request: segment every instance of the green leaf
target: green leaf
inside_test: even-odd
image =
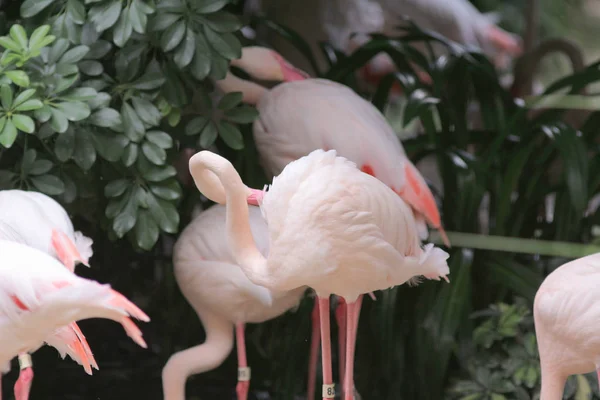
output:
[[[34,16],[43,10],[55,1],[53,0],[25,0],[21,5],[20,11],[21,17],[25,18],[29,18]]]
[[[0,86],[0,101],[2,105],[2,106],[5,110],[9,110],[12,108],[13,100],[13,92],[12,88],[8,85],[4,85]]]
[[[169,180],[166,184],[158,185],[150,185],[150,189],[153,194],[162,199],[170,201],[179,199],[181,196],[181,189],[176,180]]]
[[[240,150],[244,148],[244,143],[243,138],[241,133],[236,126],[225,121],[221,121],[218,126],[218,131],[220,136],[226,144],[230,147],[235,150]]]
[[[127,212],[127,206],[125,211],[121,213],[114,219],[112,227],[117,236],[117,237],[121,238],[135,226],[136,222],[136,216],[135,211],[131,212]]]
[[[194,33],[191,29],[187,28],[187,32],[184,40],[178,47],[174,55],[174,62],[182,69],[190,64],[194,56],[196,47],[195,42],[195,37]]]
[[[104,195],[109,198],[112,198],[120,196],[124,193],[126,189],[130,186],[131,182],[125,179],[118,179],[111,182],[105,186],[104,191]]]
[[[35,124],[32,118],[26,115],[20,114],[12,114],[12,122],[18,130],[28,133],[33,133],[35,129]]]
[[[69,125],[68,120],[65,114],[61,110],[51,107],[50,108],[51,116],[51,120],[50,125],[54,131],[60,133],[64,133],[67,129]]]
[[[0,36],[0,46],[1,46],[16,53],[20,53],[22,51],[21,50],[17,42],[6,36],[2,36],[1,38]]]
[[[214,31],[205,25],[204,28],[204,33],[208,42],[215,51],[227,59],[231,60],[241,58],[241,45],[235,36],[229,33],[219,34]]]
[[[75,148],[75,133],[72,127],[69,127],[65,132],[58,135],[55,142],[54,147],[54,152],[59,161],[63,162],[67,162],[72,156]]]
[[[215,12],[223,8],[230,0],[199,0],[194,3],[195,12],[196,11],[199,13],[206,14]]]
[[[97,155],[91,137],[87,130],[83,129],[77,129],[75,137],[75,145],[74,152],[72,157],[75,162],[82,170],[86,171],[90,169],[96,161]]]
[[[142,145],[142,151],[149,161],[156,165],[163,165],[166,160],[166,154],[165,150],[150,142],[145,141]]]
[[[121,158],[121,159],[126,167],[129,167],[134,164],[137,159],[138,155],[139,148],[137,144],[135,143],[129,143],[125,149]]]
[[[194,77],[195,78],[200,81],[204,80],[208,75],[210,71],[211,67],[211,63],[210,50],[207,41],[202,33],[198,33],[195,37],[195,45],[196,49],[194,57],[191,68],[191,72]]]
[[[13,102],[13,107],[16,107],[15,108],[19,106],[24,102],[29,99],[35,94],[36,90],[34,89],[28,89],[19,93]]]
[[[69,40],[62,38],[58,38],[50,48],[48,54],[48,63],[53,64],[57,63],[59,58],[69,49],[70,45]]]
[[[49,121],[52,116],[52,111],[50,107],[42,104],[42,107],[36,110],[35,109],[34,115],[35,117],[38,121],[43,123]]]
[[[68,0],[67,5],[67,12],[74,23],[78,24],[84,24],[86,19],[86,14],[84,5],[78,0]]]
[[[37,156],[37,153],[35,149],[29,148],[24,152],[21,164],[21,171],[22,171],[24,175],[28,175],[30,170],[32,168]]]
[[[157,198],[150,193],[147,198],[150,213],[163,231],[174,234],[177,230],[179,223],[179,215],[174,205],[161,199]]]
[[[149,131],[146,135],[146,139],[150,142],[154,144],[163,149],[170,149],[173,145],[173,140],[170,135],[164,132],[160,131]]]
[[[6,71],[5,74],[13,83],[21,87],[27,87],[30,85],[30,81],[28,76],[24,71],[16,70],[12,70],[10,71]]]
[[[53,165],[51,161],[42,159],[39,159],[34,162],[29,172],[30,175],[42,175],[47,173],[52,169]]]
[[[89,76],[98,76],[102,74],[104,70],[102,65],[100,62],[92,60],[83,60],[79,65],[80,70],[85,74]]]
[[[137,245],[141,248],[145,250],[151,250],[154,245],[157,241],[159,236],[159,228],[151,214],[146,210],[141,210],[138,215],[137,221],[135,227],[135,233],[137,241]]]
[[[142,174],[143,178],[150,182],[161,182],[169,178],[176,176],[177,172],[173,166],[169,165],[159,167],[152,165],[146,170]]]
[[[134,96],[131,100],[134,108],[137,114],[143,122],[151,126],[158,126],[162,117],[160,112],[156,106],[151,102],[143,98]]]
[[[95,112],[90,116],[89,121],[91,124],[102,127],[114,129],[117,129],[122,126],[122,119],[121,115],[115,110],[111,108],[104,108]]]
[[[47,36],[50,30],[50,25],[42,25],[35,29],[31,36],[29,40],[29,50],[39,50],[46,45],[42,43],[48,38],[54,36]]]
[[[245,124],[253,122],[257,118],[259,114],[258,110],[256,108],[249,106],[244,106],[228,110],[224,114],[228,121],[241,124]]]
[[[144,10],[143,3],[138,0],[133,0],[130,7],[129,14],[129,18],[132,26],[135,31],[140,34],[145,34],[147,22],[147,16],[145,11],[149,10]],[[154,12],[150,7],[149,11]]]
[[[56,108],[62,111],[69,121],[80,121],[90,116],[91,112],[90,108],[86,103],[78,101],[73,101],[69,102],[57,103]]]
[[[195,135],[200,133],[204,128],[208,122],[209,121],[209,117],[202,116],[198,116],[189,121],[187,125],[186,124],[185,133],[187,135]]]
[[[135,89],[142,90],[154,90],[160,88],[164,83],[166,79],[157,62],[154,59],[149,65],[144,74],[140,78],[133,82],[132,81],[132,85]]]
[[[33,186],[40,191],[45,194],[53,196],[62,194],[65,190],[65,186],[62,180],[53,175],[47,174],[45,175],[31,177],[30,180]]]
[[[133,29],[132,24],[130,18],[129,7],[126,7],[121,14],[114,28],[113,35],[113,40],[115,44],[119,47],[123,47],[132,35]]]
[[[217,108],[223,110],[229,110],[240,104],[243,98],[243,94],[240,92],[231,92],[224,95],[219,102]]]
[[[157,13],[153,20],[152,27],[152,31],[160,31],[164,30],[169,27],[174,25],[182,16],[181,14],[165,13]]]
[[[27,34],[25,30],[22,26],[18,24],[14,24],[10,29],[10,35],[13,40],[18,44],[21,49],[27,49],[28,47],[28,41]]]
[[[162,34],[161,39],[161,45],[162,49],[166,52],[173,50],[176,46],[180,44],[183,38],[186,31],[186,23],[183,21],[178,21],[173,25],[166,29],[166,31]]]
[[[210,121],[203,130],[201,135],[199,139],[199,143],[200,147],[206,149],[210,147],[215,141],[218,135],[217,127],[214,122]]]
[[[115,134],[108,132],[102,132],[97,134],[93,134],[91,137],[94,143],[94,146],[101,157],[102,157],[108,161],[113,162],[120,160],[129,141],[123,134]]]
[[[99,40],[87,45],[91,48],[90,49],[85,58],[92,60],[98,60],[102,58],[108,54],[112,48],[112,44],[110,42],[103,40]],[[95,33],[95,28],[91,27],[94,31]]]
[[[240,29],[243,25],[239,18],[228,12],[223,11],[204,16],[207,25],[212,29],[217,32],[225,33],[230,32],[234,32]]]
[[[4,125],[4,127],[0,135],[0,144],[7,148],[11,147],[15,140],[17,135],[17,130],[15,126],[9,118]]]
[[[145,133],[145,129],[141,120],[138,115],[135,111],[127,102],[123,102],[121,110],[121,114],[123,121],[124,131],[126,135],[131,141],[138,142],[143,138]]]
[[[89,51],[89,47],[84,45],[79,45],[69,50],[63,54],[59,61],[60,64],[73,64],[78,62],[82,60]]]
[[[98,32],[102,32],[108,29],[114,25],[117,21],[121,13],[122,4],[120,0],[113,0],[115,1],[105,3],[92,7],[89,12],[89,17],[90,21],[94,23]]]

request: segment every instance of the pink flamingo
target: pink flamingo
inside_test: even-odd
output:
[[[269,90],[258,84],[240,79],[230,74],[216,83],[224,92],[239,91],[243,93],[244,101],[257,106],[260,116],[253,125],[254,138],[265,170],[271,177],[279,174],[287,164],[317,149],[334,149],[342,156],[358,164],[363,172],[375,176],[393,190],[410,205],[415,215],[422,240],[427,237],[426,220],[439,231],[448,247],[449,242],[444,232],[435,200],[423,177],[408,158],[397,136],[383,115],[370,103],[345,86],[325,79],[311,79],[288,63],[277,53],[269,49],[258,47],[245,47],[240,59],[235,61],[234,65],[243,69],[258,80],[286,81]],[[318,343],[313,343],[309,375],[309,385],[313,383],[316,372],[315,355]],[[338,304],[342,308],[336,315],[339,326],[344,326],[345,304],[342,299]],[[339,345],[344,346],[345,340],[340,329]],[[340,376],[344,375],[344,362],[340,364]],[[316,324],[318,310],[313,312],[313,320]],[[309,386],[309,400],[311,400],[314,392]],[[343,351],[339,351],[343,362]]]
[[[226,359],[233,347],[233,329],[234,325],[238,357],[238,382],[236,390],[238,400],[247,400],[250,381],[250,373],[245,352],[244,328],[246,323],[260,323],[274,318],[297,306],[307,288],[299,288],[289,291],[275,291],[253,284],[242,271],[236,262],[227,243],[226,228],[225,207],[217,205],[202,212],[184,229],[175,245],[173,257],[175,277],[183,294],[196,311],[203,324],[206,334],[205,343],[172,355],[162,371],[164,400],[185,400],[185,381],[189,375],[202,373],[217,367]],[[250,207],[249,212],[250,227],[258,248],[262,255],[268,254],[269,241],[267,226],[258,207]]]
[[[311,287],[317,294],[320,314],[323,373],[323,399],[333,398],[335,393],[332,377],[329,329],[329,295],[334,294],[343,298],[347,304],[346,350],[344,387],[345,400],[353,399],[353,366],[357,324],[363,294],[392,287],[410,281],[414,283],[419,275],[431,279],[445,278],[449,271],[446,261],[448,254],[430,243],[422,249],[411,208],[387,186],[375,178],[360,171],[355,164],[331,151],[316,150],[286,166],[259,201],[268,226],[270,242],[269,257],[265,258],[257,248],[251,233],[248,219],[247,188],[229,161],[209,151],[203,151],[190,158],[190,171],[199,190],[211,200],[227,205],[226,219],[228,239],[235,258],[242,270],[253,283],[276,291],[287,291],[306,286]]]
[[[130,321],[126,331],[134,341],[146,348],[140,329],[127,318],[131,316],[143,321],[149,321],[147,315],[119,293],[111,289],[109,285],[102,285],[96,282],[76,276],[55,259],[45,253],[27,245],[12,241],[0,240],[0,252],[2,259],[0,266],[0,330],[0,365],[6,365],[16,355],[34,351],[45,343],[54,347],[63,355],[71,352],[69,343],[64,336],[56,332],[74,321],[90,318],[106,318],[122,323],[125,317]]]
[[[564,387],[568,376],[576,374],[584,374],[595,371],[600,375],[600,339],[595,328],[600,320],[599,294],[598,289],[600,282],[600,252],[566,263],[549,274],[539,288],[534,301],[534,320],[541,365],[542,384],[540,400],[559,400],[563,398]]]
[[[61,261],[70,272],[74,272],[76,261],[88,266],[88,261],[92,254],[92,240],[78,231],[74,231],[73,225],[64,208],[57,202],[48,196],[41,193],[18,190],[5,190],[0,192],[0,239],[18,242],[40,250]],[[63,359],[67,353],[74,360],[84,367],[86,373],[92,375],[92,368],[99,369],[85,337],[76,323],[72,322],[68,325],[60,328],[46,340],[49,344],[59,349]],[[26,353],[19,354],[20,374],[14,388],[16,400],[28,400],[33,378],[33,373],[31,356]],[[123,323],[127,331],[129,325],[134,325],[128,318],[124,317]],[[146,346],[142,339],[140,344]],[[136,333],[137,328],[132,331]]]

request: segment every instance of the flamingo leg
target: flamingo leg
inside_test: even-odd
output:
[[[320,342],[320,321],[319,304],[316,299],[315,302],[311,317],[312,321],[312,325],[311,344],[309,362],[308,377],[307,400],[315,400],[315,395],[316,379],[318,355]]]
[[[240,400],[247,400],[250,383],[250,368],[248,367],[246,353],[244,329],[246,325],[243,323],[236,323],[236,341],[238,361],[238,382],[236,387],[237,399]]]
[[[32,382],[34,374],[33,373],[31,356],[27,353],[21,353],[18,357],[20,368],[20,372],[19,377],[17,381],[14,386],[15,400],[28,400]]]
[[[330,302],[329,297],[325,298],[318,297],[319,307],[321,331],[321,343],[322,363],[323,385],[323,400],[333,399],[335,395],[335,387],[333,383],[331,357],[330,323],[329,318],[329,306]]]
[[[363,295],[361,295],[355,302],[347,303],[347,333],[345,377],[344,384],[345,400],[353,400],[354,396],[354,380],[353,373],[355,349],[358,323]]]
[[[344,387],[343,382],[345,374],[346,346],[346,333],[347,321],[346,317],[347,311],[347,306],[344,298],[338,297],[339,302],[335,311],[336,320],[338,327],[338,345],[339,350],[338,354],[339,360],[339,379],[342,390],[341,398],[343,394]]]

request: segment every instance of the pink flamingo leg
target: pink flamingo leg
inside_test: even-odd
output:
[[[321,331],[321,343],[322,363],[323,385],[323,400],[331,399],[334,398],[335,392],[332,375],[331,352],[330,327],[329,314],[329,297],[325,298],[318,297],[319,307]]]
[[[354,396],[354,380],[353,376],[354,358],[358,323],[360,312],[363,295],[361,295],[355,302],[347,304],[347,336],[345,378],[344,383],[345,400],[353,400]]]
[[[342,388],[342,396],[343,398],[343,382],[345,374],[346,346],[346,337],[347,321],[346,317],[347,311],[347,306],[345,301],[342,297],[337,297],[339,302],[335,311],[336,320],[338,327],[338,342],[339,350],[338,354],[339,360],[339,377],[340,385]]]
[[[17,381],[14,386],[14,392],[16,400],[28,400],[32,382],[34,374],[33,372],[31,358],[28,353],[21,353],[18,358],[19,359],[20,371],[19,377]]]
[[[236,387],[237,399],[240,400],[247,400],[250,383],[250,369],[247,363],[244,332],[245,324],[241,323],[236,323],[236,339],[238,362],[238,382]]]
[[[318,355],[320,342],[320,321],[319,304],[316,299],[315,302],[311,317],[312,321],[312,325],[311,344],[309,362],[308,377],[307,400],[315,400],[315,395],[316,379]]]

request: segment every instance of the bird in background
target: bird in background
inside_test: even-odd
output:
[[[93,254],[92,246],[93,241],[75,229],[65,209],[51,197],[37,192],[17,190],[2,190],[0,194],[0,240],[7,240],[23,244],[41,251],[58,260],[73,274],[77,261],[89,267],[89,259]],[[58,349],[62,359],[68,354],[74,361],[83,366],[86,373],[92,375],[92,368],[99,369],[96,361],[84,335],[76,323],[72,322],[57,329],[54,334],[48,336],[46,343]],[[19,357],[20,373],[14,389],[16,400],[28,400],[34,374],[31,356],[27,353],[20,353]],[[123,316],[122,323],[126,330],[131,332],[140,345],[146,346],[132,321]]]
[[[105,285],[86,279],[78,277],[57,260],[46,253],[27,245],[13,241],[0,239],[0,254],[2,258],[0,265],[0,365],[5,366],[15,356],[35,351],[45,343],[57,349],[61,355],[70,352],[68,338],[57,332],[76,321],[91,318],[105,318],[121,323],[125,320],[130,322],[124,325],[129,336],[142,347],[146,347],[141,331],[128,317],[131,316],[145,322],[149,321],[148,316],[118,292]]]
[[[446,252],[429,244],[422,248],[411,209],[397,194],[376,178],[359,170],[355,163],[337,155],[335,151],[315,150],[308,155],[289,163],[268,188],[258,202],[269,229],[269,254],[266,258],[257,248],[249,226],[247,197],[248,189],[231,163],[222,157],[208,151],[199,152],[190,159],[190,172],[199,191],[213,201],[226,205],[226,222],[229,245],[241,269],[253,283],[277,291],[289,291],[306,285],[317,293],[320,314],[323,375],[323,399],[329,399],[335,396],[332,374],[329,323],[329,298],[332,293],[345,299],[347,306],[345,388],[345,400],[353,399],[353,375],[354,353],[359,313],[363,294],[386,289],[408,282],[416,283],[420,276],[438,280],[449,274]]]
[[[245,102],[255,105],[260,113],[253,126],[254,139],[264,168],[269,178],[278,175],[287,164],[317,149],[334,149],[340,155],[358,164],[363,172],[375,176],[390,187],[412,207],[422,240],[428,237],[426,221],[439,230],[445,244],[450,246],[442,226],[440,216],[434,197],[421,174],[408,158],[397,136],[383,115],[370,103],[345,86],[325,79],[313,79],[287,62],[275,51],[260,47],[244,47],[241,59],[232,61],[232,65],[241,68],[255,79],[271,81],[284,81],[270,90],[256,83],[243,80],[230,73],[222,80],[215,83],[225,92],[241,91]],[[315,362],[318,343],[313,341],[309,366],[309,400],[312,400],[316,366]],[[336,319],[339,327],[345,327],[345,302],[341,298],[336,303]],[[313,325],[318,328],[318,303],[312,313]],[[344,375],[344,352],[340,351],[340,377]],[[341,328],[338,344],[345,347],[345,330]],[[319,338],[313,330],[313,338]]]
[[[559,267],[547,276],[536,293],[534,304],[534,321],[541,366],[541,389],[540,400],[562,400],[567,379],[571,375],[589,373],[595,371],[600,375],[600,338],[596,329],[600,320],[600,258],[600,252],[567,263]]]
[[[220,366],[233,349],[234,330],[237,346],[238,368],[237,400],[247,400],[251,375],[246,356],[244,330],[246,323],[259,323],[275,318],[298,305],[306,289],[301,287],[288,291],[274,291],[252,283],[238,265],[227,242],[226,221],[226,207],[215,205],[199,214],[182,232],[174,247],[173,260],[175,277],[182,293],[195,310],[203,325],[206,335],[205,343],[173,354],[165,366],[162,372],[164,400],[185,400],[185,381],[191,375],[205,372]],[[259,252],[265,257],[268,253],[269,245],[268,228],[258,207],[250,207],[248,212],[250,230]]]

